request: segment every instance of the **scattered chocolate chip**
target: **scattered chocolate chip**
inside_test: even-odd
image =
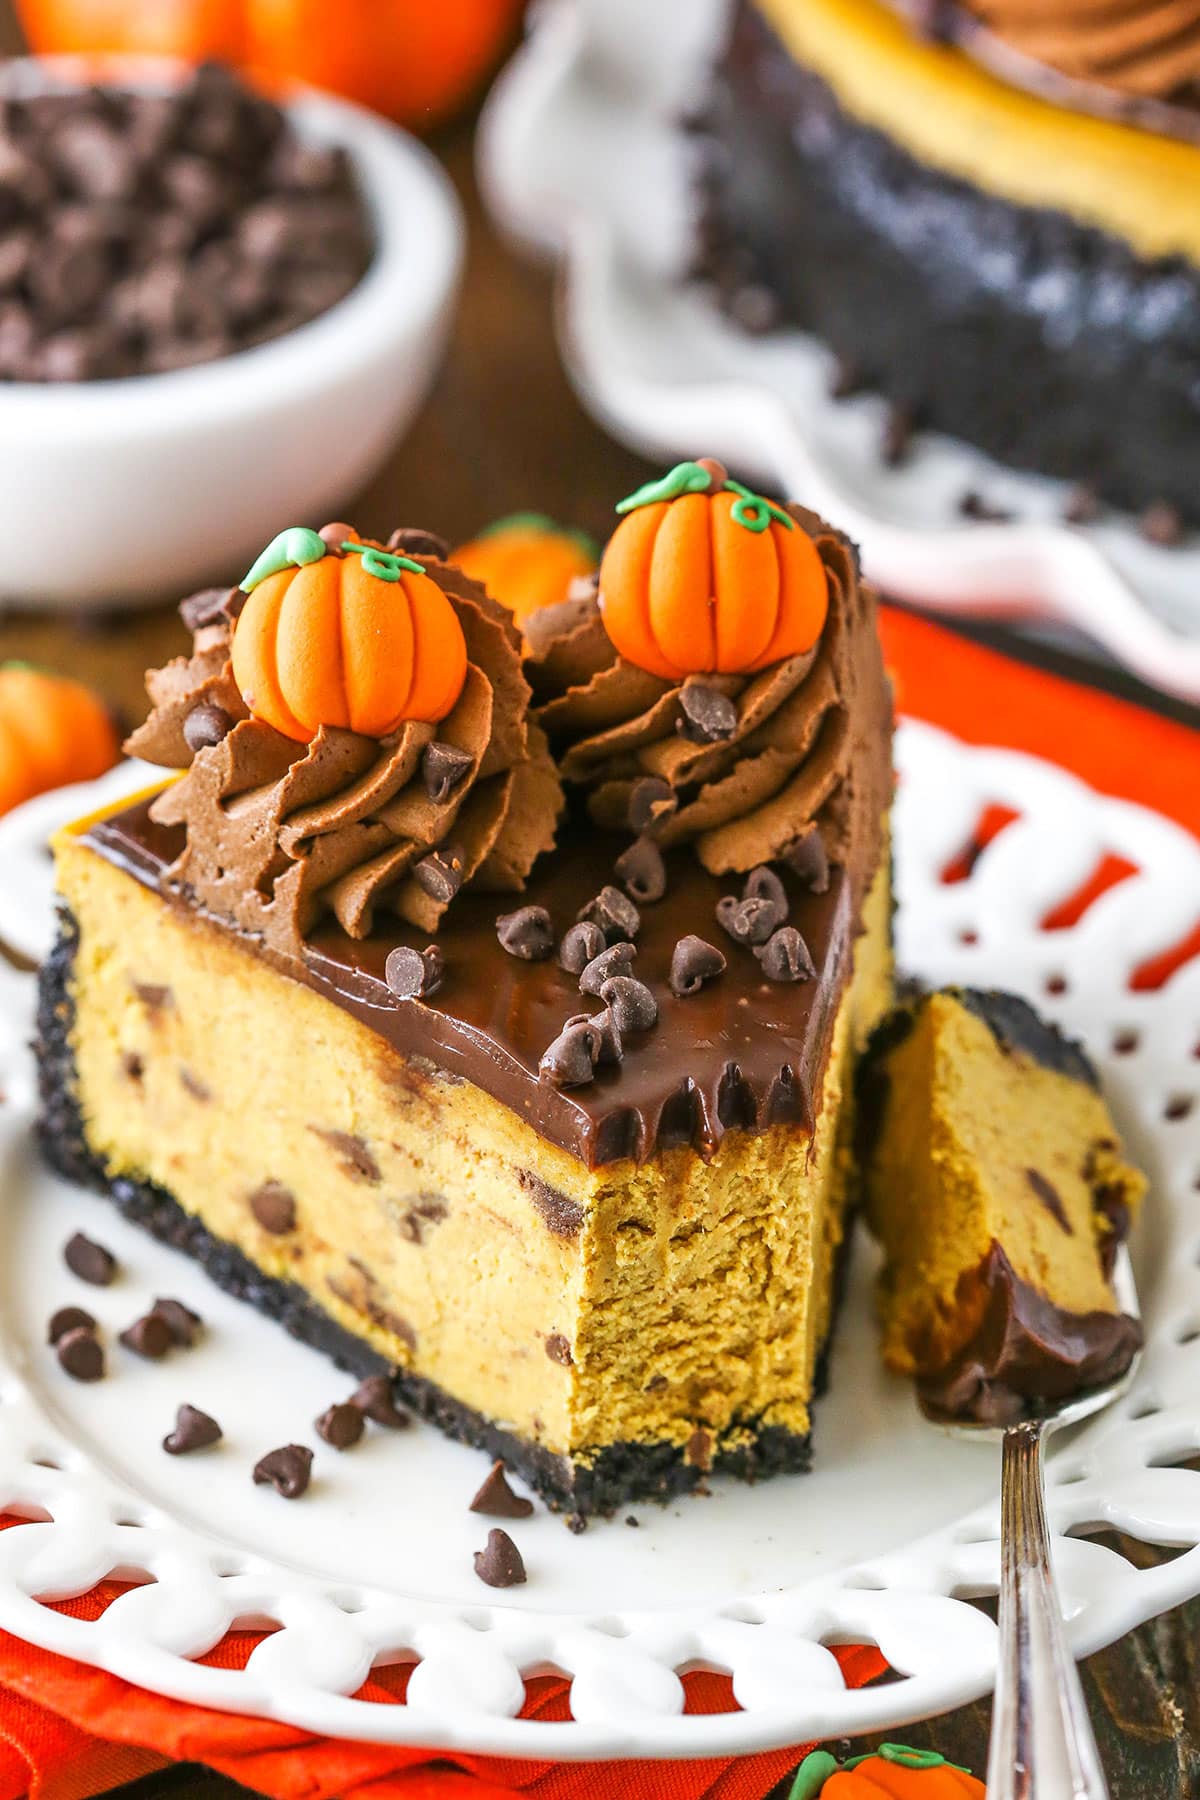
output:
[[[54,1346],[68,1333],[75,1330],[94,1332],[96,1328],[96,1320],[83,1308],[71,1305],[58,1309],[51,1317],[48,1327],[48,1342]]]
[[[559,947],[559,963],[568,972],[578,974],[604,950],[606,942],[605,936],[599,925],[589,920],[571,926],[564,935]]]
[[[669,783],[661,777],[647,776],[636,781],[630,791],[627,815],[630,828],[639,835],[648,831],[651,827],[676,810],[677,800]]]
[[[823,894],[828,890],[830,866],[823,838],[818,827],[814,823],[783,849],[781,858],[792,870],[807,890],[815,894]]]
[[[640,1521],[635,1515],[627,1515],[624,1522],[628,1528],[640,1528]]]
[[[497,918],[497,933],[500,944],[509,954],[521,960],[532,961],[544,960],[552,954],[555,942],[553,923],[549,913],[543,906],[529,905]]]
[[[543,1054],[539,1064],[539,1079],[559,1088],[564,1088],[584,1085],[592,1080],[600,1046],[598,1033],[590,1021],[578,1020],[565,1026]]]
[[[376,1184],[382,1180],[382,1172],[376,1159],[366,1141],[358,1135],[334,1129],[325,1129],[310,1125],[308,1129],[325,1143],[338,1155],[342,1172],[355,1180]]]
[[[174,1430],[163,1439],[163,1449],[170,1455],[184,1455],[217,1443],[222,1437],[222,1430],[216,1420],[203,1411],[185,1403],[178,1408]]]
[[[780,925],[779,909],[772,900],[759,896],[740,899],[727,894],[717,902],[716,919],[728,935],[740,944],[754,946],[763,944]]]
[[[1095,490],[1087,484],[1079,484],[1070,491],[1064,504],[1062,515],[1065,522],[1074,525],[1086,525],[1094,522],[1101,516],[1102,504]]]
[[[344,1451],[359,1442],[365,1429],[364,1412],[352,1403],[333,1403],[315,1422],[315,1428],[320,1437],[338,1451]]]
[[[218,744],[227,736],[232,727],[233,722],[229,714],[220,706],[210,703],[204,703],[193,708],[184,720],[182,734],[189,749],[195,753]]]
[[[134,982],[133,987],[135,995],[151,1014],[162,1013],[173,1004],[172,991],[168,986]]]
[[[226,587],[202,590],[186,598],[179,604],[178,612],[186,628],[195,632],[212,625],[225,623],[228,617],[227,609],[231,594],[241,590],[232,590]]]
[[[719,949],[696,935],[690,934],[678,940],[673,952],[668,983],[676,996],[683,997],[696,994],[704,984],[720,975],[727,965],[725,956]]]
[[[380,1373],[366,1377],[351,1396],[349,1403],[374,1423],[386,1429],[397,1430],[409,1429],[411,1417],[397,1408],[395,1404],[392,1378],[386,1374]]]
[[[106,1371],[103,1348],[92,1330],[82,1327],[77,1327],[63,1334],[55,1344],[57,1358],[64,1371],[75,1380],[90,1382],[101,1379]]]
[[[737,707],[731,698],[720,690],[690,678],[684,684],[680,692],[680,704],[683,717],[676,723],[680,733],[692,741],[700,743],[711,743],[730,739],[736,731],[739,717]]]
[[[118,1267],[115,1257],[107,1249],[80,1233],[75,1233],[65,1246],[63,1254],[66,1265],[77,1277],[92,1285],[107,1286],[115,1279]]]
[[[440,904],[448,904],[461,888],[464,877],[464,853],[458,845],[450,845],[419,860],[412,868],[412,876],[422,890]]]
[[[910,450],[916,423],[915,412],[911,406],[897,402],[889,407],[885,420],[881,444],[881,457],[887,467],[897,467],[905,461]]]
[[[788,901],[786,891],[778,874],[764,863],[755,867],[749,873],[743,888],[743,899],[760,898],[769,901],[775,908],[779,916],[779,923],[785,922],[788,914]]]
[[[588,1530],[588,1519],[577,1512],[568,1516],[565,1521],[568,1530],[574,1535],[582,1535]]]
[[[428,945],[423,953],[406,946],[397,947],[389,953],[385,966],[385,980],[392,993],[401,999],[428,998],[441,987],[444,977],[444,959],[441,951],[436,945]]]
[[[608,943],[624,939],[631,940],[637,937],[641,922],[639,912],[633,902],[615,886],[607,885],[581,909],[577,916],[577,922],[591,922],[597,924],[603,932]]]
[[[629,975],[617,974],[606,979],[601,987],[599,996],[614,1016],[618,1029],[622,1034],[644,1032],[654,1027],[658,1017],[658,1007],[653,992],[645,983]]]
[[[653,903],[664,896],[667,886],[666,868],[661,850],[652,838],[641,836],[618,856],[614,864],[614,872],[632,899],[639,904]]]
[[[174,1339],[172,1331],[165,1319],[155,1312],[151,1312],[138,1319],[129,1327],[120,1333],[120,1342],[131,1351],[148,1360],[160,1360],[172,1346]]]
[[[581,992],[598,997],[605,982],[616,975],[629,975],[636,953],[636,947],[626,940],[608,946],[588,962],[579,977],[579,987]]]
[[[1027,1167],[1025,1171],[1026,1179],[1034,1194],[1055,1220],[1062,1230],[1069,1235],[1073,1233],[1073,1228],[1058,1189],[1048,1178],[1035,1168]]]
[[[203,1320],[197,1313],[175,1298],[161,1297],[155,1299],[150,1313],[163,1321],[167,1328],[175,1345],[182,1348],[189,1348],[194,1345],[203,1326]]]
[[[212,1100],[211,1091],[203,1081],[192,1073],[186,1066],[180,1066],[179,1071],[180,1083],[188,1094],[200,1104],[209,1104]]]
[[[249,1205],[254,1217],[262,1229],[273,1235],[285,1235],[295,1229],[297,1217],[296,1203],[293,1194],[282,1184],[273,1180],[267,1180],[249,1196]]]
[[[545,1351],[549,1359],[561,1366],[568,1367],[573,1365],[573,1357],[569,1341],[562,1333],[552,1333],[545,1338]]]
[[[522,1168],[517,1171],[518,1184],[529,1196],[531,1203],[551,1232],[558,1237],[569,1240],[578,1236],[586,1217],[586,1209],[568,1195],[545,1181],[530,1169]]]
[[[606,1007],[596,1014],[582,1014],[574,1015],[565,1021],[564,1030],[576,1026],[585,1026],[594,1034],[593,1061],[597,1066],[618,1064],[622,1061],[624,1052],[622,1037],[618,1021],[610,1008]]]
[[[525,1583],[527,1578],[524,1564],[515,1544],[504,1530],[496,1528],[489,1531],[486,1548],[474,1554],[474,1569],[481,1581],[493,1588],[505,1588]]]
[[[450,548],[446,540],[438,535],[422,528],[396,528],[387,540],[387,549],[416,557],[427,557],[442,561],[449,560]]]
[[[473,767],[474,760],[470,754],[455,746],[435,740],[427,745],[422,753],[421,774],[427,797],[436,805],[444,804]]]
[[[470,1512],[501,1518],[524,1518],[532,1515],[534,1507],[530,1500],[515,1493],[508,1484],[504,1462],[497,1459],[469,1505]]]
[[[785,926],[774,932],[764,945],[755,948],[754,952],[767,979],[778,984],[810,980],[816,973],[815,966],[803,937],[795,927]]]
[[[285,1499],[294,1499],[304,1494],[310,1485],[313,1451],[306,1446],[291,1444],[269,1452],[258,1461],[253,1470],[253,1480],[256,1485],[270,1485]]]
[[[1012,509],[994,504],[987,497],[975,490],[967,490],[962,495],[959,502],[959,512],[963,517],[975,522],[1002,523],[1011,522],[1016,516]]]
[[[1160,501],[1148,507],[1143,513],[1139,522],[1140,533],[1147,542],[1161,547],[1176,547],[1184,540],[1185,532],[1182,517],[1177,507],[1168,502]]]
[[[144,1063],[140,1055],[131,1051],[124,1051],[121,1056],[121,1066],[123,1074],[131,1081],[138,1083],[144,1078]]]

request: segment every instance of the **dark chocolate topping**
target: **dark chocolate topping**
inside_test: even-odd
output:
[[[1047,1405],[1113,1381],[1126,1371],[1143,1341],[1140,1323],[1128,1315],[1097,1310],[1073,1315],[1049,1300],[1016,1274],[1000,1245],[993,1242],[983,1264],[959,1277],[956,1305],[976,1305],[980,1288],[985,1296],[981,1324],[940,1373],[922,1378],[918,1384],[923,1403],[947,1417],[1003,1426]]]
[[[630,1040],[620,1066],[602,1066],[587,1085],[565,1091],[538,1079],[538,1062],[567,1019],[579,1010],[578,977],[553,959],[529,963],[510,956],[496,939],[496,898],[464,890],[443,922],[438,938],[447,969],[469,971],[418,1004],[395,999],[384,976],[390,952],[400,946],[424,948],[425,936],[395,920],[357,941],[328,920],[317,927],[300,961],[242,935],[244,946],[354,1015],[402,1053],[474,1082],[588,1167],[631,1156],[643,1161],[661,1148],[690,1143],[709,1156],[730,1128],[762,1130],[777,1123],[810,1124],[824,1074],[834,1018],[848,977],[855,921],[849,879],[837,868],[825,895],[809,894],[789,871],[782,872],[792,920],[812,953],[819,976],[810,982],[778,985],[766,981],[755,959],[743,951],[733,954],[723,975],[681,1001],[671,993],[668,978],[676,941],[688,935],[708,938],[724,882],[706,874],[686,847],[667,854],[670,901],[642,914],[636,968],[659,1003],[655,1028]],[[538,865],[524,897],[558,920],[571,920],[604,885],[618,843],[589,827],[564,836],[557,854]],[[86,840],[100,855],[153,890],[180,851],[181,831],[152,822],[145,800],[89,828]]]

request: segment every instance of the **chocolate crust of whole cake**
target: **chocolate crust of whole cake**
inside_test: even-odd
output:
[[[426,1379],[391,1366],[368,1342],[338,1324],[299,1285],[267,1276],[243,1252],[212,1234],[159,1184],[110,1173],[89,1146],[76,1092],[71,979],[78,943],[77,925],[67,909],[61,908],[57,941],[41,969],[36,1040],[41,1108],[38,1130],[41,1150],[48,1163],[66,1177],[107,1196],[126,1218],[164,1243],[192,1258],[217,1285],[283,1326],[291,1336],[315,1348],[358,1377],[387,1371],[398,1398],[449,1436],[500,1457],[554,1509],[581,1517],[605,1516],[634,1501],[665,1501],[700,1487],[709,1473],[727,1473],[749,1480],[809,1471],[812,1461],[812,1436],[753,1421],[739,1422],[726,1444],[718,1440],[704,1456],[689,1456],[689,1446],[616,1442],[584,1465],[505,1430]],[[851,1230],[846,1230],[836,1266],[830,1327],[817,1364],[813,1398],[825,1392],[832,1336],[848,1270]]]
[[[1060,212],[1020,205],[921,163],[890,137],[848,115],[823,79],[798,64],[750,0],[738,0],[727,50],[718,63],[696,141],[703,157],[697,267],[736,318],[751,303],[759,319],[815,331],[864,385],[875,386],[916,420],[976,444],[1008,465],[1088,483],[1104,500],[1137,510],[1162,501],[1200,522],[1200,270],[1182,256],[1143,261],[1122,241]]]

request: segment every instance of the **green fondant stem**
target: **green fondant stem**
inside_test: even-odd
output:
[[[278,533],[259,556],[239,585],[244,593],[249,593],[264,580],[290,567],[306,566],[323,559],[328,547],[315,531],[301,527],[292,527]]]
[[[350,540],[340,545],[344,552],[359,554],[362,559],[362,567],[367,574],[388,582],[398,582],[403,571],[425,574],[424,567],[420,562],[396,552],[384,551],[372,545]]]
[[[838,1772],[841,1766],[831,1753],[821,1748],[810,1753],[799,1766],[786,1800],[815,1800],[829,1777]]]

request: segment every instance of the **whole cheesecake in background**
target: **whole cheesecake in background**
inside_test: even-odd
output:
[[[343,526],[281,532],[238,589],[185,602],[194,653],[147,678],[154,709],[129,748],[184,774],[153,794],[67,830],[56,843],[63,932],[41,978],[42,1141],[53,1164],[107,1192],[126,1214],[197,1258],[217,1280],[360,1373],[392,1370],[399,1396],[448,1431],[501,1455],[554,1505],[581,1516],[696,1487],[713,1468],[752,1477],[809,1466],[812,1414],[832,1327],[850,1196],[853,1075],[860,1045],[891,997],[888,856],[891,712],[870,594],[848,541],[809,513],[749,494],[712,462],[688,463],[625,502],[597,583],[525,619],[526,668],[512,619],[422,531],[397,531],[386,549]]]
[[[950,1417],[1007,1425],[1031,1410],[1113,1380],[1127,1369],[1142,1341],[1139,1322],[1121,1312],[1112,1284],[1113,1262],[1142,1201],[1146,1179],[1128,1162],[1093,1069],[1083,1052],[1013,994],[949,988],[900,1005],[876,1030],[859,1070],[859,1140],[867,1221],[885,1251],[879,1294],[885,1362],[898,1372],[917,1376],[925,1401]]]
[[[925,424],[967,440],[1011,466],[1067,478],[1115,505],[1150,513],[1160,539],[1200,514],[1200,15],[1192,1],[1124,0],[1103,7],[1084,0],[930,0],[906,10],[885,0],[733,0],[730,29],[698,130],[702,155],[699,272],[712,280],[732,315],[755,330],[790,324],[815,332],[838,354],[842,387],[874,386],[890,399],[900,425]]]

